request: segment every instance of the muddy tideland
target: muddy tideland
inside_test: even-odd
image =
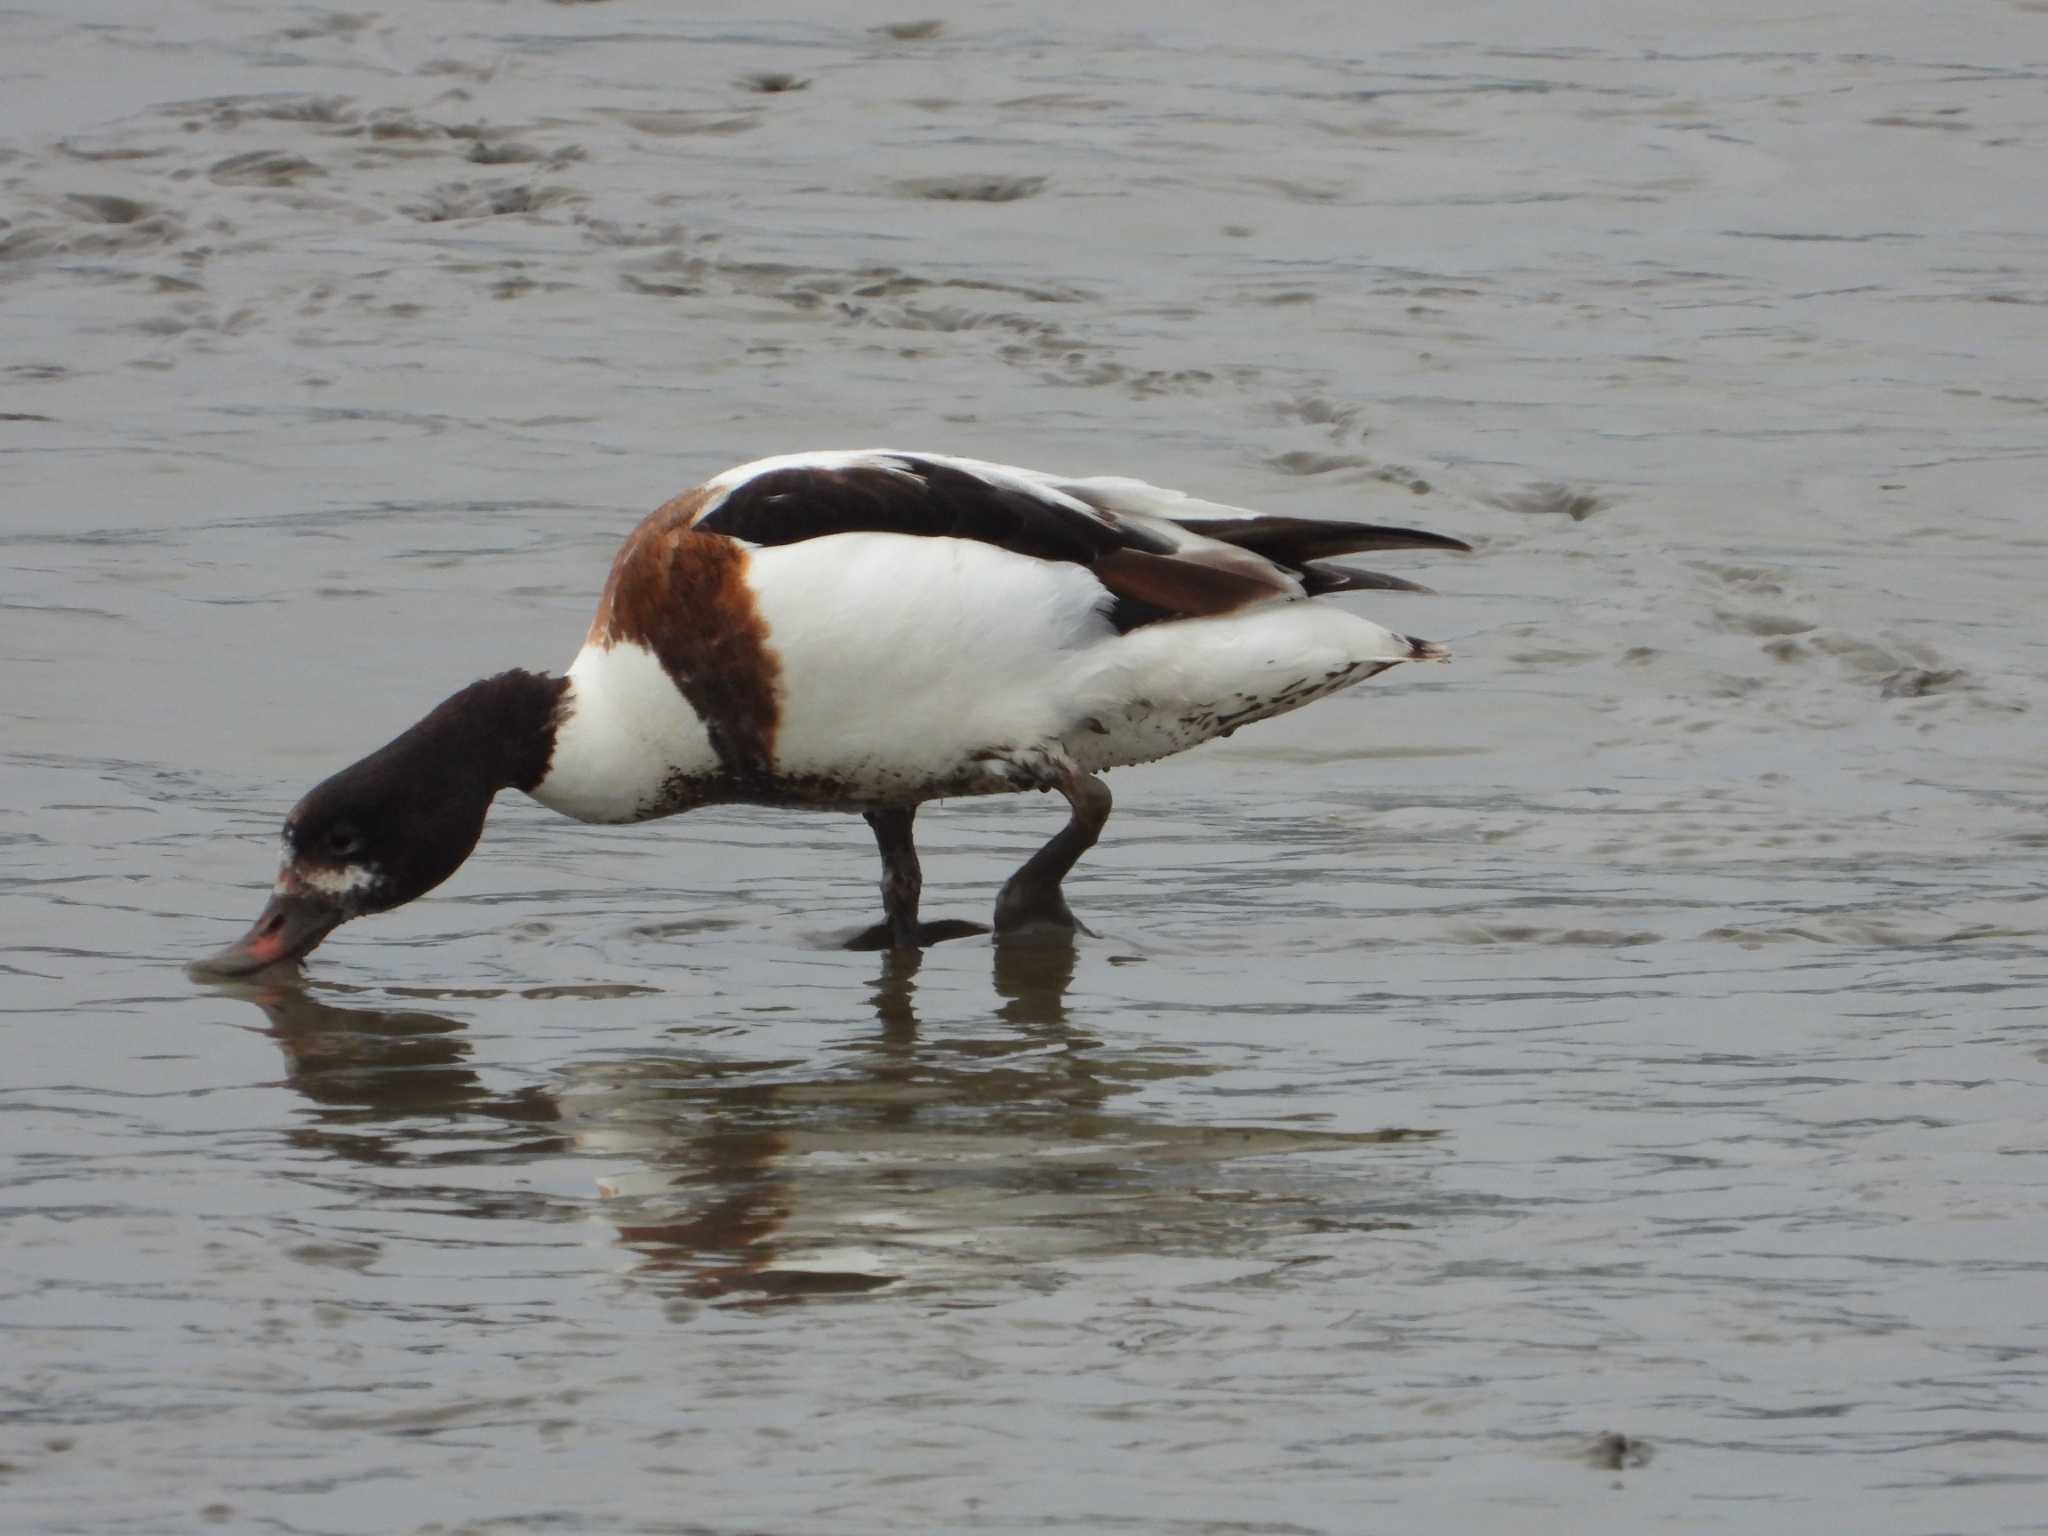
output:
[[[219,1],[23,0],[0,23],[0,834],[3,1519],[8,1531],[1348,1533],[2039,1530],[2048,1480],[2048,990],[2042,957],[2048,673],[2048,4],[1886,1],[1809,15],[1766,4],[970,5],[940,15],[802,0],[776,7],[459,0],[363,11]],[[301,791],[484,672],[568,663],[622,534],[674,490],[762,453],[873,443],[1147,479],[1272,512],[1410,523],[1471,538],[1478,554],[1401,563],[1442,593],[1340,599],[1458,652],[1163,764],[1116,774],[1117,815],[1069,889],[1095,934],[1066,954],[956,940],[910,962],[836,947],[876,913],[874,847],[858,819],[723,808],[638,828],[587,829],[508,796],[470,865],[426,901],[343,929],[296,975],[206,986],[182,965],[240,932],[265,897],[280,818]],[[1057,819],[1034,795],[926,812],[927,913],[986,919],[996,885]]]

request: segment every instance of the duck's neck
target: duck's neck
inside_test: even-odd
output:
[[[514,669],[477,682],[449,697],[392,745],[431,752],[439,764],[472,779],[490,795],[508,787],[530,792],[546,775],[555,747],[557,728],[569,686],[566,679]]]

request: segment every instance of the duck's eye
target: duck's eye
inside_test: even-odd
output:
[[[351,825],[343,823],[332,827],[323,837],[323,849],[328,855],[338,858],[347,858],[359,852],[363,844],[361,834]]]

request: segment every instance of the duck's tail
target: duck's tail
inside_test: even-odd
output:
[[[1470,552],[1472,546],[1457,538],[1408,528],[1279,516],[1256,515],[1224,518],[1183,517],[1175,520],[1191,532],[1256,553],[1298,576],[1308,596],[1359,590],[1385,590],[1427,593],[1432,589],[1412,581],[1382,573],[1316,563],[1335,556],[1393,549],[1431,549]]]

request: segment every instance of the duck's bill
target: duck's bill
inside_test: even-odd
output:
[[[274,895],[250,930],[234,943],[192,965],[191,970],[197,975],[230,977],[247,975],[280,963],[298,960],[313,950],[347,916],[338,905],[315,894],[304,892]]]

